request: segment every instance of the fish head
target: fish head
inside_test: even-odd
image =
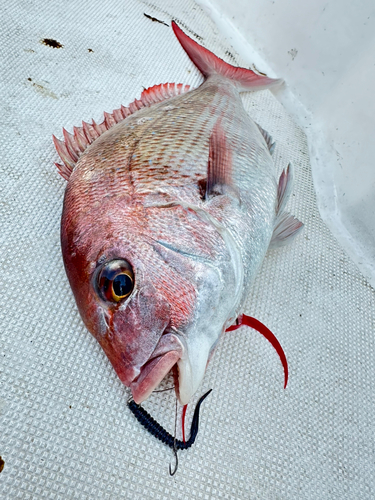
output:
[[[215,227],[203,220],[192,210],[177,206],[164,209],[125,206],[123,210],[114,210],[105,204],[81,216],[67,213],[62,216],[62,247],[65,267],[80,313],[87,328],[99,342],[122,382],[131,389],[134,400],[139,403],[145,400],[170,370],[174,370],[176,394],[182,404],[186,404],[195,392],[203,378],[208,361],[232,313],[236,282],[232,259],[225,242]]]

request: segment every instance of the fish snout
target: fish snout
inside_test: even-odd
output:
[[[126,386],[130,387],[135,401],[139,403],[145,400],[182,356],[184,352],[184,347],[176,334],[170,332],[170,304],[151,286],[143,286],[132,298],[129,302],[125,303],[114,311],[108,324],[107,333],[99,341],[121,380]]]

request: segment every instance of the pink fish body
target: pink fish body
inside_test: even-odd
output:
[[[284,211],[292,180],[292,172],[290,167],[277,179],[272,157],[273,144],[269,135],[250,119],[242,105],[238,90],[267,88],[280,82],[227,64],[189,38],[173,22],[173,29],[182,46],[206,78],[200,87],[189,92],[187,86],[171,84],[158,85],[146,91],[129,106],[105,115],[103,124],[84,124],[71,135],[64,131],[65,142],[53,139],[64,164],[57,166],[67,181],[61,227],[62,252],[67,275],[84,323],[101,345],[123,383],[131,389],[134,400],[138,403],[144,401],[170,370],[174,369],[176,393],[181,403],[186,404],[197,389],[204,375],[207,364],[221,335],[241,313],[253,279],[270,245],[282,244],[297,234],[302,224]]]

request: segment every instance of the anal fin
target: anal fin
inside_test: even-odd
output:
[[[271,155],[273,155],[273,154],[275,147],[275,142],[273,141],[272,136],[257,123],[256,124],[264,139],[266,143],[268,148]]]
[[[284,212],[277,218],[270,244],[268,248],[276,248],[287,245],[296,237],[303,227],[303,223],[289,213]]]
[[[278,185],[277,200],[276,213],[278,214],[282,213],[285,207],[291,193],[292,188],[294,179],[294,171],[291,163],[287,167],[280,176]]]
[[[303,223],[289,213],[285,212],[284,209],[291,193],[293,184],[294,174],[293,169],[290,163],[280,176],[277,193],[276,212],[277,216],[272,237],[270,244],[270,248],[276,248],[287,244],[294,239],[301,230],[303,226]]]

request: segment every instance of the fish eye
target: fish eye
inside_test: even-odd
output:
[[[106,263],[101,269],[98,275],[97,282],[99,293],[103,299],[112,302],[118,302],[127,297],[132,293],[134,286],[134,274],[131,266],[127,261],[118,259]]]

